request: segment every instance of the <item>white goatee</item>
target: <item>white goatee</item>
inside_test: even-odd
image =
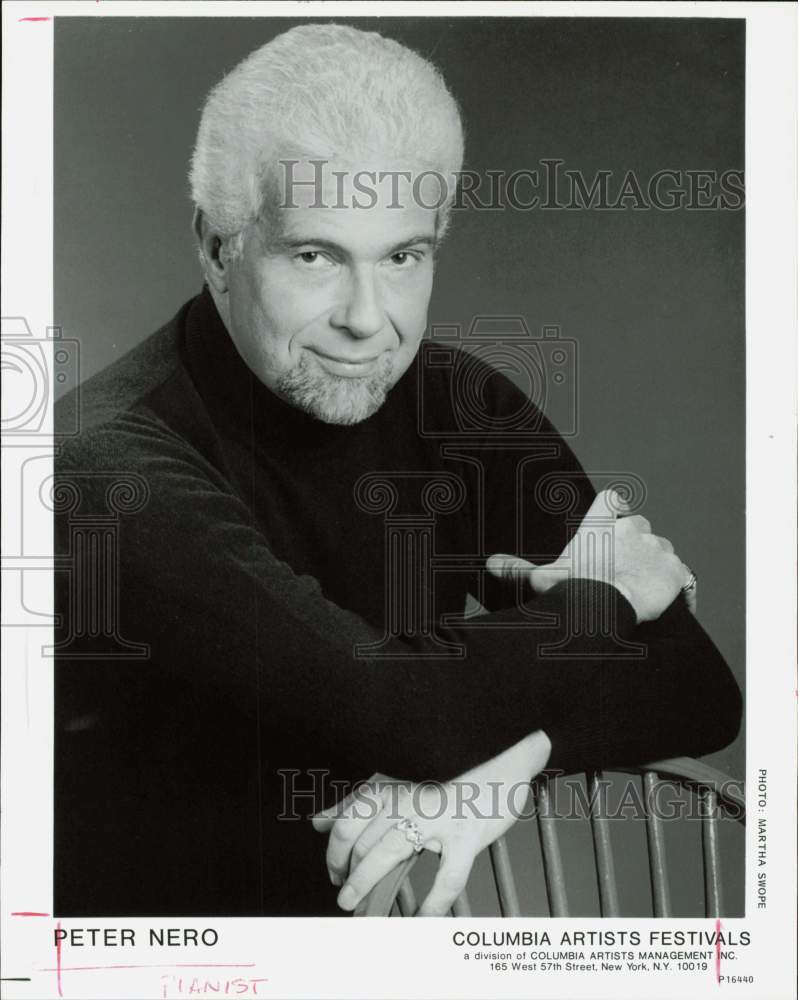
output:
[[[361,378],[347,378],[324,371],[303,354],[296,366],[281,375],[277,383],[277,389],[280,395],[293,405],[325,423],[344,425],[356,424],[371,417],[384,403],[391,384],[393,365],[391,357],[387,356],[381,360],[376,371]]]

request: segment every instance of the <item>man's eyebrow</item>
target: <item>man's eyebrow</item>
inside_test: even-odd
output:
[[[340,255],[347,255],[348,251],[342,246],[334,241],[320,237],[291,235],[293,236],[277,236],[270,242],[272,251],[286,251],[295,250],[305,246],[318,247]],[[414,235],[386,248],[381,255],[387,256],[415,246],[423,245],[434,248],[437,242],[435,236],[425,233]]]
[[[413,246],[424,245],[433,248],[437,245],[437,241],[436,237],[428,234],[419,234],[401,242],[388,251],[394,253]]]

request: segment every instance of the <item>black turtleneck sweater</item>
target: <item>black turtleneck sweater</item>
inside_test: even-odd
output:
[[[155,335],[59,404],[56,420],[72,427],[77,406],[80,434],[65,439],[56,466],[66,504],[56,516],[56,545],[74,571],[56,573],[56,603],[65,623],[56,671],[55,909],[58,916],[335,914],[335,889],[327,882],[323,842],[306,817],[339,797],[342,786],[380,772],[412,780],[453,778],[542,727],[552,740],[551,769],[569,770],[711,752],[734,738],[741,718],[739,692],[719,653],[679,598],[657,622],[636,628],[633,609],[613,587],[584,581],[558,584],[544,596],[525,603],[489,584],[482,566],[491,552],[515,552],[542,563],[559,555],[595,494],[568,446],[542,418],[511,423],[526,402],[509,380],[483,367],[471,371],[471,386],[481,384],[490,419],[474,422],[455,408],[458,357],[426,356],[427,344],[374,417],[352,427],[326,425],[276,398],[241,361],[206,289]],[[116,574],[104,578],[117,637],[93,623],[78,567],[95,527],[109,537]],[[467,624],[460,620],[469,591],[493,610]],[[146,646],[146,656],[124,658],[121,640]],[[128,479],[142,506],[110,485]]]

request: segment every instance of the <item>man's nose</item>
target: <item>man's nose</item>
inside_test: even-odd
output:
[[[352,274],[342,300],[332,316],[333,325],[347,331],[354,337],[361,339],[371,337],[380,332],[385,324],[385,315],[376,278],[373,272],[364,270]]]

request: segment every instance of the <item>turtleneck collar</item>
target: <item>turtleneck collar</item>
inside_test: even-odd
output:
[[[198,390],[216,417],[257,445],[307,450],[336,447],[353,442],[379,418],[384,418],[386,409],[398,394],[395,386],[381,410],[367,420],[352,426],[328,424],[284,401],[264,385],[251,371],[239,354],[219,314],[209,290],[206,285],[190,305],[185,320],[185,346],[189,370]],[[409,377],[407,372],[400,383]]]

